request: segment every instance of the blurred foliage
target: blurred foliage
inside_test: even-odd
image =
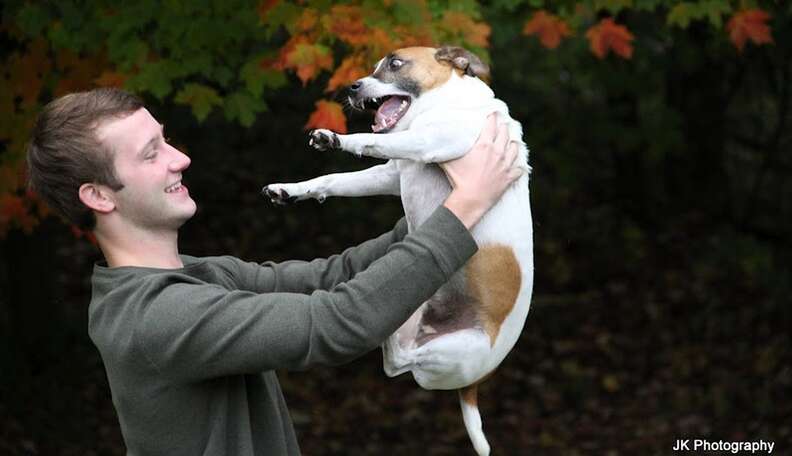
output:
[[[392,47],[422,43],[456,43],[475,49],[493,66],[492,87],[522,124],[531,155],[536,257],[535,299],[521,341],[480,394],[484,427],[498,454],[666,454],[677,437],[774,441],[779,449],[792,445],[790,345],[792,278],[792,124],[792,5],[778,1],[671,1],[649,0],[441,2],[218,2],[140,1],[122,5],[100,1],[4,2],[0,36],[4,80],[0,86],[0,224],[4,224],[0,274],[0,454],[124,454],[100,359],[86,336],[85,308],[90,296],[89,271],[99,252],[47,214],[46,209],[22,190],[21,163],[28,127],[43,103],[60,94],[99,85],[121,85],[141,93],[174,142],[194,159],[185,179],[200,209],[182,231],[182,251],[195,255],[232,254],[249,259],[309,258],[330,254],[389,229],[402,209],[395,198],[339,199],[274,208],[257,194],[262,185],[369,167],[377,161],[309,150],[302,131],[309,119],[336,122],[344,85],[366,73]],[[376,352],[344,368],[280,374],[305,454],[459,454],[470,450],[453,393],[423,392],[408,378],[384,380]],[[344,111],[344,125],[351,133],[368,129],[369,114]]]

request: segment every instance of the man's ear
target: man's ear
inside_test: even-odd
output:
[[[97,212],[105,214],[111,212],[115,209],[115,202],[108,188],[102,185],[93,183],[86,183],[81,185],[78,191],[79,197],[84,205]]]

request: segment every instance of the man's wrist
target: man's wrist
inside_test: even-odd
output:
[[[443,205],[448,209],[462,222],[465,227],[469,230],[478,222],[486,211],[483,204],[475,199],[467,197],[455,189],[446,199]]]

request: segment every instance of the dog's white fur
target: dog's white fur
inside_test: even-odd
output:
[[[327,130],[314,130],[311,142],[318,149],[334,143],[339,149],[356,154],[387,159],[387,163],[356,172],[327,175],[299,183],[273,184],[266,188],[271,195],[287,195],[298,200],[310,198],[321,200],[331,196],[401,195],[410,231],[421,225],[449,194],[451,188],[442,170],[435,164],[460,157],[471,149],[490,113],[497,112],[501,122],[507,122],[510,140],[519,142],[519,162],[526,171],[471,231],[479,247],[490,245],[506,246],[514,252],[521,274],[517,298],[493,341],[480,324],[444,334],[418,346],[416,337],[420,331],[431,332],[432,328],[419,328],[428,300],[383,346],[384,368],[389,377],[410,371],[419,385],[426,389],[461,389],[478,383],[499,365],[519,338],[529,309],[533,283],[533,237],[529,195],[528,149],[522,141],[522,126],[509,116],[507,105],[494,97],[491,89],[481,80],[453,70],[446,82],[413,98],[409,109],[388,134],[369,133],[338,135]],[[463,417],[476,451],[481,455],[489,454],[490,448],[481,429],[481,420],[476,404],[461,399]],[[396,94],[409,95],[397,85],[369,76],[359,81],[359,90],[365,99]],[[462,270],[437,292],[436,296],[465,290],[467,278]]]

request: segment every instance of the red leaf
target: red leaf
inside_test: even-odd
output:
[[[592,52],[600,59],[604,59],[607,54],[610,50],[622,57],[626,59],[630,59],[634,50],[630,43],[634,38],[626,27],[616,24],[612,18],[604,18],[597,25],[593,26],[587,31],[586,36],[590,42]]]
[[[315,103],[316,109],[311,115],[304,129],[321,128],[328,129],[338,133],[347,134],[346,118],[341,105],[337,103],[324,100],[320,100]]]
[[[543,10],[536,12],[523,28],[523,34],[528,35],[538,35],[540,41],[543,46],[549,49],[553,49],[557,48],[563,38],[571,35],[568,25],[562,20],[556,16],[549,14]]]
[[[729,34],[731,40],[740,53],[742,51],[746,42],[749,38],[755,44],[759,45],[769,43],[773,43],[770,28],[765,22],[771,17],[768,13],[760,9],[741,10],[734,14],[727,24],[726,29]]]
[[[345,59],[337,69],[329,81],[326,91],[332,91],[338,88],[349,84],[367,75],[368,73],[364,66],[364,61],[361,55],[353,55]]]

